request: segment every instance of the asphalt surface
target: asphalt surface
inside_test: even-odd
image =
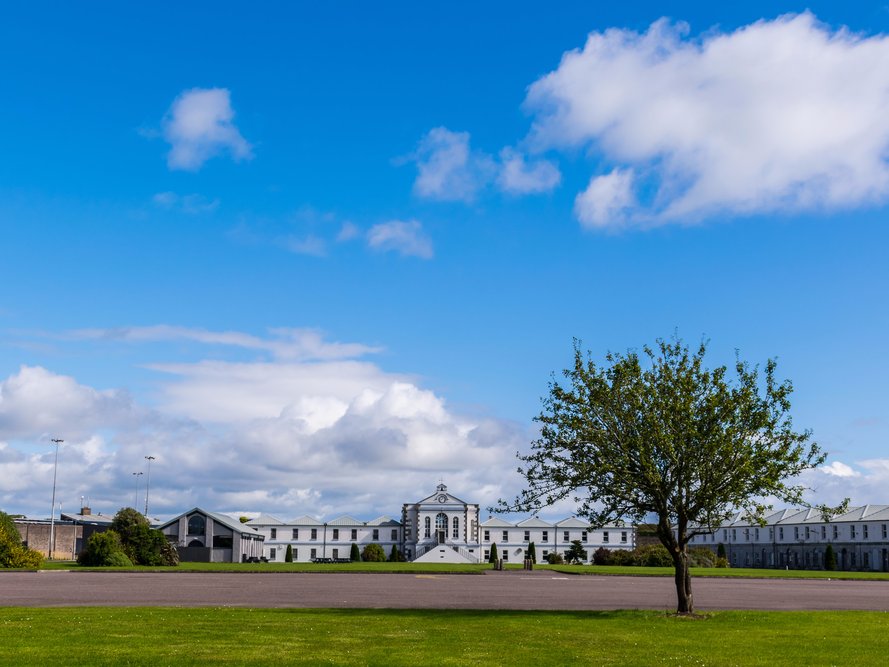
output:
[[[491,572],[481,575],[365,574],[339,573],[142,573],[50,571],[0,573],[0,606],[218,606],[251,607],[546,610],[675,609],[676,599],[672,578],[564,575],[540,570],[532,572],[517,571]],[[841,610],[848,609],[889,611],[889,581],[792,580],[724,578],[698,578],[693,580],[695,608],[699,611],[723,609],[756,610]]]

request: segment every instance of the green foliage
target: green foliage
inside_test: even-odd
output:
[[[587,551],[583,549],[582,544],[580,540],[573,540],[570,547],[565,553],[564,558],[567,563],[577,563],[586,562],[588,559]]]
[[[546,556],[546,561],[551,565],[564,564],[564,559],[562,555],[553,551]]]
[[[393,545],[388,558],[388,562],[405,562],[405,558],[396,545]]]
[[[356,543],[352,543],[350,553],[350,560],[353,562],[358,562],[361,560],[361,556],[358,545]]]
[[[692,352],[677,336],[670,341],[658,340],[655,348],[644,346],[642,357],[634,351],[607,354],[601,367],[575,343],[573,367],[564,371],[565,385],[553,380],[537,421],[542,427],[529,455],[519,457],[527,486],[513,503],[500,502],[500,511],[534,512],[547,505],[580,496],[579,513],[597,527],[627,518],[640,522],[648,515],[657,516],[657,535],[668,552],[676,570],[677,608],[681,614],[694,611],[687,549],[693,525],[720,525],[739,507],[755,519],[761,519],[768,507],[759,499],[770,496],[792,505],[804,505],[802,485],[790,485],[786,481],[822,463],[825,456],[807,431],[795,432],[790,415],[791,382],[776,380],[776,362],[769,359],[763,372],[737,359],[733,380],[727,377],[727,367],[705,368],[706,342]]]
[[[534,542],[530,542],[528,550],[528,557],[532,562],[536,564],[537,562],[536,547]]]
[[[386,555],[382,547],[376,543],[372,543],[367,545],[366,545],[361,554],[361,560],[367,562],[386,562]]]
[[[240,523],[246,523],[250,521],[250,518],[246,516],[240,516],[239,519]]]
[[[727,557],[726,554],[726,550],[725,546],[721,541],[717,546],[717,557],[720,558],[724,559]]]
[[[726,558],[717,557],[716,561],[714,563],[713,567],[718,568],[730,568],[730,564]]]
[[[10,515],[0,511],[0,568],[37,568],[43,563],[43,556],[35,550],[25,547],[22,543],[21,536]]]
[[[609,549],[604,547],[600,547],[595,551],[594,551],[592,560],[594,565],[606,565],[610,564],[611,556]]]
[[[293,552],[292,545],[288,544],[285,553],[285,562],[292,563],[293,561]]]
[[[830,571],[836,570],[837,561],[835,551],[832,544],[828,544],[825,551],[824,558],[824,569]]]
[[[690,566],[697,567],[715,567],[718,556],[711,550],[705,547],[689,548],[689,560]]]
[[[132,560],[125,554],[120,536],[115,530],[108,530],[94,533],[88,538],[86,546],[77,559],[80,565],[97,567],[102,566],[133,566]]]
[[[133,508],[123,508],[115,515],[110,527],[119,537],[122,550],[133,563],[139,565],[162,566],[170,566],[179,565],[178,552],[169,543],[165,536],[159,531],[150,527],[150,523],[143,515]]]
[[[492,543],[492,544],[488,561],[490,563],[496,563],[498,560],[498,552],[496,543]]]

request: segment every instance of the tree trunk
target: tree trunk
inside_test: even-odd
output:
[[[677,594],[677,614],[691,614],[694,612],[693,597],[691,586],[691,579],[689,570],[688,553],[683,549],[678,549],[672,553],[673,557],[675,572],[674,576]]]

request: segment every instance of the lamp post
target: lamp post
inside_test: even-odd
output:
[[[140,471],[141,472],[134,472],[132,473],[136,480],[136,488],[134,506],[135,510],[138,505],[138,498],[139,492],[138,494],[139,484],[139,477],[144,474]]]
[[[56,486],[59,448],[61,444],[64,440],[55,438],[50,440],[56,448],[55,455],[52,496],[51,515],[51,523],[48,550],[48,556],[51,560],[52,558],[54,543],[54,527],[55,505]]]
[[[148,455],[144,457],[148,462],[147,474],[146,481],[146,489],[145,508],[144,515],[148,518],[149,504],[150,482],[150,475],[151,463],[156,457]]]

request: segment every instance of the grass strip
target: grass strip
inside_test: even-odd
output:
[[[227,608],[0,608],[0,664],[120,665],[197,664],[464,665],[755,665],[804,664],[808,666],[846,664],[884,665],[889,644],[889,614],[882,612],[717,612],[689,619],[650,611],[552,612],[425,610],[306,610]]]

